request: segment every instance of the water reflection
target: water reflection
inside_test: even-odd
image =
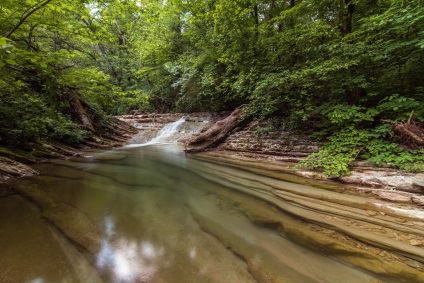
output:
[[[185,282],[257,282],[259,277],[264,282],[348,282],[375,282],[370,275],[294,244],[271,229],[265,228],[253,221],[273,224],[276,219],[295,229],[302,230],[304,223],[274,209],[256,198],[237,190],[255,186],[251,179],[258,179],[258,188],[264,186],[269,180],[232,167],[226,167],[198,161],[185,157],[181,147],[175,146],[152,146],[126,149],[101,153],[88,160],[76,160],[43,165],[44,177],[33,182],[37,189],[44,192],[57,202],[69,204],[91,218],[100,231],[100,248],[90,253],[90,258],[95,257],[95,270],[88,261],[80,260],[85,256],[67,247],[68,243],[59,246],[48,233],[42,221],[29,208],[25,218],[20,218],[22,208],[5,206],[10,200],[0,206],[0,215],[7,215],[0,219],[0,224],[11,228],[9,234],[0,235],[1,265],[0,282],[32,282],[36,283],[65,282]],[[10,277],[24,280],[5,281],[4,273]],[[32,250],[33,256],[26,256],[24,261],[21,256]],[[38,237],[33,236],[38,225],[40,229]],[[39,223],[36,228],[27,223]],[[15,212],[8,217],[7,211]],[[43,253],[43,262],[38,259]],[[23,278],[24,268],[27,275]],[[28,237],[28,230],[33,234]]]
[[[144,240],[131,240],[116,233],[114,220],[110,217],[105,217],[104,222],[105,237],[102,241],[102,246],[97,258],[97,267],[104,272],[108,274],[112,273],[113,282],[123,282],[127,283],[132,282],[138,282],[151,281],[158,269],[158,265],[165,253],[164,247],[159,248],[155,247],[151,242]]]
[[[195,259],[195,258],[197,254],[197,250],[194,248],[192,248],[189,252],[189,256],[191,259]]]

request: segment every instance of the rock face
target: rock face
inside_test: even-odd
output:
[[[381,282],[422,282],[424,269],[423,247],[424,239],[424,210],[410,202],[411,194],[404,192],[397,194],[393,191],[388,191],[370,189],[361,191],[353,186],[343,186],[339,183],[301,178],[289,173],[294,172],[284,168],[284,163],[260,159],[261,155],[247,157],[243,155],[233,155],[228,151],[212,151],[196,154],[190,158],[189,168],[201,176],[218,184],[212,193],[221,194],[222,199],[237,191],[252,198],[234,201],[234,207],[243,212],[247,218],[256,224],[276,231],[281,235],[303,246],[326,254],[381,276]],[[204,230],[213,231],[217,239],[225,239],[225,244],[239,255],[247,252],[239,246],[240,240],[233,240],[216,229],[207,227],[208,222],[199,220],[205,226]],[[187,207],[192,210],[201,211],[203,199],[209,197],[205,192],[191,203],[187,201]],[[261,273],[264,267],[254,268],[257,262],[247,262],[254,272]],[[260,207],[261,201],[267,203],[267,207]],[[231,188],[231,191],[225,192],[220,188]],[[378,196],[371,192],[383,192]],[[251,259],[250,255],[244,258]]]
[[[310,154],[318,151],[323,144],[313,141],[306,136],[279,130],[267,130],[270,128],[267,121],[254,121],[241,129],[237,129],[228,135],[224,141],[217,148],[228,152],[229,155],[239,154],[259,159],[265,158],[269,159],[290,162],[297,162],[305,158]],[[382,199],[394,201],[394,202],[413,203],[422,206],[423,202],[421,195],[424,194],[424,174],[419,174],[387,168],[378,168],[366,162],[355,162],[353,166],[351,175],[338,178],[344,183],[376,189],[381,191],[373,193]],[[308,178],[314,178],[317,173],[306,169],[302,171],[296,170],[296,173]]]
[[[380,170],[376,170],[376,168],[370,167],[368,168],[354,168],[351,175],[342,177],[341,176],[340,180],[346,183],[377,188],[383,188],[389,190],[396,190],[414,193],[423,193],[424,191],[423,187],[416,186],[416,182],[419,182],[419,174],[411,173],[395,170],[388,168],[384,171]]]
[[[164,114],[150,113],[144,113],[133,110],[130,115],[124,115],[115,117],[120,120],[128,123],[140,130],[147,131],[159,131],[165,124],[177,121],[179,119],[185,114],[181,113],[168,113]]]
[[[229,135],[219,147],[219,149],[243,152],[247,152],[281,156],[286,157],[288,160],[297,161],[305,157],[314,152],[318,151],[321,144],[313,141],[307,137],[285,131],[278,130],[266,131],[260,129],[267,129],[267,121],[258,122],[256,121],[250,123],[244,128]]]

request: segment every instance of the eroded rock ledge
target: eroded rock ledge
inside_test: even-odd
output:
[[[318,151],[323,144],[312,140],[305,135],[297,134],[288,131],[272,129],[269,125],[269,121],[263,120],[261,121],[254,121],[241,126],[235,122],[232,131],[222,131],[226,134],[225,138],[220,137],[213,145],[215,150],[222,151],[225,155],[242,156],[250,158],[253,163],[256,160],[266,160],[274,162],[283,162],[297,174],[309,178],[325,178],[317,172],[308,170],[304,168],[296,168],[297,163],[313,153]],[[377,190],[373,193],[382,199],[400,202],[412,203],[423,206],[424,204],[424,174],[419,174],[395,169],[387,167],[377,167],[367,162],[360,161],[354,163],[351,175],[336,179],[343,183],[380,190]],[[190,148],[190,141],[196,141],[198,137],[194,137],[189,141],[188,148]],[[215,129],[219,122],[210,128]]]
[[[204,178],[212,180],[220,185],[212,192],[230,200],[229,194],[240,192],[246,196],[246,200],[234,203],[234,206],[253,222],[277,231],[280,235],[303,246],[326,254],[381,276],[384,282],[422,282],[424,271],[424,223],[424,210],[413,203],[397,203],[383,200],[373,193],[376,189],[345,185],[333,182],[301,178],[293,174],[290,163],[254,158],[243,155],[231,155],[231,152],[211,151],[190,156],[190,169],[196,172]],[[230,239],[211,221],[204,220],[209,216],[201,214],[200,206],[197,200],[187,205],[205,229],[226,243],[229,248],[242,255],[246,253],[237,239]],[[255,268],[255,262],[248,262],[249,267]],[[262,267],[254,270],[261,276]],[[218,190],[222,188],[232,188],[232,190]],[[261,205],[264,201],[268,205]]]
[[[65,159],[71,156],[76,156],[80,154],[78,150],[90,148],[109,148],[123,146],[138,130],[130,125],[116,118],[111,118],[104,121],[93,130],[79,145],[71,146],[63,142],[53,141],[55,140],[31,142],[23,146],[24,148],[17,148],[2,146],[0,143],[0,182],[15,177],[31,176],[38,173],[32,169],[28,165],[38,163],[50,159]]]

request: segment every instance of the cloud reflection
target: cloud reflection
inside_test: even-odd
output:
[[[194,259],[195,258],[197,254],[197,250],[194,248],[192,248],[189,253],[189,257],[192,259]]]
[[[104,220],[106,238],[102,242],[102,246],[97,258],[97,267],[103,271],[113,274],[114,282],[124,282],[126,283],[151,280],[158,269],[157,264],[159,260],[164,254],[164,248],[157,249],[151,242],[147,241],[138,242],[134,240],[129,240],[123,237],[117,237],[115,231],[115,225],[112,218],[106,217]]]

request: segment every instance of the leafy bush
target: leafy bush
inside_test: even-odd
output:
[[[395,143],[391,143],[386,141],[378,140],[372,140],[367,144],[366,149],[363,155],[364,158],[378,166],[386,165],[402,169],[414,171],[419,171],[424,170],[424,150],[412,150],[406,151],[401,148]]]
[[[80,129],[77,124],[73,122],[70,118],[65,116],[59,112],[55,111],[40,98],[35,95],[15,93],[1,93],[0,98],[4,102],[0,104],[0,135],[2,143],[11,145],[24,144],[30,141],[51,138],[55,138],[70,143],[76,143],[82,140],[85,136],[85,132]]]
[[[332,135],[326,145],[319,152],[309,155],[306,160],[302,161],[301,165],[310,167],[314,169],[320,168],[324,170],[324,174],[328,176],[339,176],[348,175],[350,172],[349,167],[364,148],[370,137],[369,132],[365,130],[358,130],[353,127],[343,129],[339,132]]]
[[[412,110],[417,109],[419,113],[423,109],[419,108],[420,104],[417,100],[400,96],[396,94],[383,99],[377,106],[368,108],[354,105],[350,106],[346,104],[339,104],[327,108],[321,113],[328,119],[323,130],[314,134],[316,136],[328,134],[330,130],[333,132],[327,139],[325,146],[319,152],[312,154],[304,161],[301,164],[315,169],[320,168],[324,170],[324,174],[328,176],[341,176],[350,174],[349,167],[353,161],[359,158],[365,159],[379,166],[390,166],[401,169],[418,171],[424,169],[424,151],[404,150],[395,143],[396,137],[389,124],[383,124],[376,122],[381,118],[391,117],[392,121],[401,121],[408,118]],[[422,119],[421,115],[418,119]]]
[[[350,174],[350,167],[352,163],[357,157],[361,157],[378,166],[390,166],[396,168],[413,171],[424,171],[424,150],[414,150],[406,151],[401,148],[395,143],[391,143],[376,139],[370,139],[371,135],[367,132],[360,133],[353,131],[353,132],[342,134],[337,134],[331,137],[329,142],[319,152],[309,155],[306,160],[301,162],[301,166],[305,166],[314,169],[324,169],[324,175],[336,177]]]

